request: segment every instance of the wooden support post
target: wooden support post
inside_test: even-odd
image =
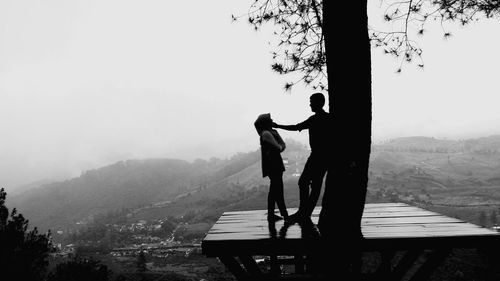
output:
[[[418,258],[423,252],[422,250],[410,250],[406,252],[397,265],[394,269],[390,274],[390,280],[401,280],[412,266],[413,266],[415,262]]]
[[[219,259],[239,281],[244,281],[249,279],[249,277],[247,273],[236,260],[234,257],[230,256],[220,256]]]
[[[309,274],[314,273],[317,269],[317,267],[316,262],[317,262],[315,258],[316,256],[312,254],[310,254],[306,256],[305,265],[305,272]]]
[[[254,259],[250,256],[239,256],[239,259],[244,266],[248,273],[253,276],[258,276],[262,274],[261,270],[260,269]]]
[[[424,263],[411,278],[410,281],[415,281],[428,280],[429,277],[448,255],[451,251],[450,249],[439,249],[434,251],[433,251]]]
[[[295,273],[299,274],[303,274],[305,272],[304,265],[305,265],[303,256],[301,254],[297,254],[294,256],[295,262]]]
[[[271,255],[270,258],[270,270],[271,274],[275,275],[279,275],[281,272],[280,266],[278,262],[278,259],[277,255]]]
[[[395,254],[395,251],[381,251],[381,263],[375,274],[377,276],[383,277],[384,279],[391,274],[391,261]]]

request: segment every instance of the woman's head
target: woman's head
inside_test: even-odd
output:
[[[273,120],[272,121],[270,113],[266,113],[258,116],[258,117],[254,123],[254,125],[259,135],[260,135],[263,130],[272,128],[272,124]]]

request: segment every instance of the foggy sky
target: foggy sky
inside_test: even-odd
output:
[[[255,32],[244,20],[231,24],[231,14],[242,14],[247,11],[250,1],[157,1],[105,0],[83,1],[30,1],[0,1],[0,186],[9,188],[43,178],[67,178],[78,175],[83,171],[131,158],[179,158],[189,160],[197,158],[224,157],[258,148],[258,137],[252,124],[258,114],[270,112],[277,123],[296,124],[311,115],[307,100],[313,90],[299,85],[289,93],[284,92],[283,86],[287,79],[270,70],[272,45],[267,44],[271,37],[270,31]],[[500,65],[500,41],[496,38],[500,27],[499,21],[487,20],[457,30],[449,40],[443,40],[441,29],[432,29],[420,39],[424,54],[425,69],[421,70],[414,65],[405,66],[402,74],[394,73],[399,63],[376,48],[372,50],[373,85],[373,137],[375,141],[398,136],[424,135],[451,138],[474,137],[499,133],[498,87],[496,66]],[[283,136],[307,141],[307,133],[282,132]],[[376,12],[370,10],[371,22]]]

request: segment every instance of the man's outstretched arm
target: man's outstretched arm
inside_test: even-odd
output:
[[[285,125],[277,124],[273,122],[272,127],[280,129],[282,129],[290,131],[301,131],[308,128],[306,122],[304,122],[294,125]]]
[[[300,129],[296,126],[298,125],[282,125],[274,123],[273,124],[272,126],[275,128],[282,129],[290,131],[297,131]]]

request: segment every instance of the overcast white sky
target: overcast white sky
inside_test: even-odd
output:
[[[314,91],[298,86],[290,94],[282,91],[286,79],[270,71],[271,58],[270,33],[256,32],[243,21],[231,24],[231,14],[245,13],[250,1],[219,0],[215,1],[113,0],[74,1],[70,0],[35,1],[0,1],[0,186],[9,188],[43,178],[66,178],[79,175],[81,171],[132,158],[164,157],[191,160],[197,158],[226,157],[258,148],[258,138],[252,124],[259,113],[271,112],[276,122],[283,123],[296,123],[309,117],[308,96]],[[497,68],[500,64],[500,41],[497,36],[500,26],[499,21],[483,21],[458,31],[448,40],[443,40],[440,28],[432,29],[421,39],[426,67],[423,71],[408,65],[402,74],[395,74],[397,62],[373,49],[373,137],[375,141],[398,136],[424,135],[453,138],[499,134],[500,117]],[[307,132],[295,133],[283,132],[283,136],[307,140]]]

